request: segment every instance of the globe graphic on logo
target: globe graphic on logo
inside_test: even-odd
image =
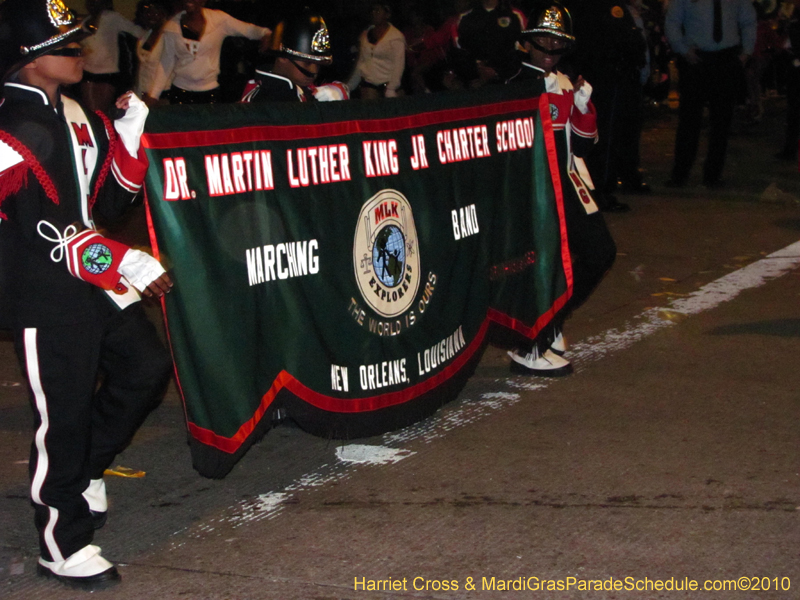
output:
[[[395,287],[402,281],[405,267],[405,238],[400,228],[394,225],[388,225],[380,231],[376,237],[372,252],[372,259],[374,271],[383,285],[387,287]]]
[[[97,243],[86,248],[82,254],[81,258],[83,267],[91,274],[98,275],[106,271],[111,265],[113,260],[111,251],[105,245]]]

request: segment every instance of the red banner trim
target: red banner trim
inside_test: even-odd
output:
[[[231,454],[236,452],[254,430],[279,392],[285,388],[302,400],[315,407],[325,411],[341,413],[359,413],[383,409],[410,401],[434,389],[455,375],[473,356],[481,347],[489,325],[488,317],[482,324],[475,337],[458,357],[439,373],[415,385],[398,391],[360,399],[344,399],[331,397],[310,389],[285,370],[281,371],[266,394],[262,398],[259,406],[252,417],[240,427],[234,436],[228,438],[190,422],[188,424],[190,434],[200,442]]]
[[[564,210],[563,190],[558,162],[558,154],[553,129],[553,125],[550,112],[549,94],[544,93],[539,98],[539,110],[545,136],[545,143],[559,218],[560,232],[562,242],[561,247],[562,261],[567,283],[566,299],[571,298],[573,291],[573,275]]]
[[[545,146],[548,159],[548,165],[551,176],[558,215],[561,244],[561,257],[567,285],[567,289],[564,294],[557,298],[550,309],[541,315],[533,325],[529,326],[518,320],[492,308],[488,309],[488,317],[493,321],[517,332],[531,339],[535,338],[540,332],[555,316],[562,309],[573,293],[573,275],[564,210],[564,202],[562,185],[558,161],[558,155],[550,109],[549,94],[541,94],[539,98],[539,109],[545,140]]]
[[[543,94],[537,97],[455,109],[448,109],[385,119],[342,121],[312,125],[265,125],[228,129],[163,133],[145,133],[142,137],[142,145],[146,148],[159,150],[181,148],[267,141],[290,141],[356,134],[389,132],[510,113],[539,108],[539,98],[547,95]]]

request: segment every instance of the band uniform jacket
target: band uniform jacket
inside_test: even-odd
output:
[[[577,157],[586,157],[592,149],[597,139],[596,111],[591,101],[587,102],[588,113],[582,113],[575,104],[575,93],[571,81],[565,74],[555,71],[545,78],[545,87],[549,97],[551,118],[554,132],[565,132],[564,136],[556,135],[556,140],[569,144],[564,148],[571,154]],[[528,63],[523,63],[521,69],[509,82],[528,81],[542,78],[544,71]],[[564,157],[565,162],[569,157]]]
[[[501,81],[507,80],[518,68],[523,54],[516,49],[522,31],[527,25],[527,19],[521,11],[515,8],[506,7],[502,3],[490,12],[479,6],[462,14],[454,27],[454,46],[451,57],[459,71],[463,71],[464,76],[470,79],[477,76],[474,61],[480,61],[497,71]]]
[[[68,271],[63,244],[59,253],[59,240],[69,235],[71,225],[77,230],[94,229],[94,214],[113,222],[130,206],[141,186],[148,163],[141,149],[138,158],[132,158],[119,139],[110,120],[84,110],[78,102],[62,94],[55,108],[41,89],[17,83],[5,83],[0,110],[0,147],[11,147],[23,160],[9,167],[7,161],[0,166],[0,321],[7,327],[37,327],[86,322],[96,318],[98,303],[110,301],[105,291],[71,275]]]
[[[246,103],[269,102],[294,102],[299,101],[303,102],[314,101],[314,96],[311,91],[297,86],[289,79],[273,73],[256,70],[254,79],[250,80],[245,87],[241,101]]]

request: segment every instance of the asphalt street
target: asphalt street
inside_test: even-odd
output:
[[[651,111],[643,137],[643,163],[654,192],[646,196],[619,196],[633,211],[606,216],[618,245],[617,263],[591,299],[566,325],[575,374],[559,381],[512,376],[504,352],[491,347],[458,399],[421,424],[373,438],[343,442],[316,438],[288,425],[269,432],[222,481],[203,479],[191,467],[182,407],[174,386],[117,462],[143,477],[107,477],[110,499],[109,523],[95,536],[106,557],[119,563],[123,584],[99,593],[104,599],[262,599],[267,600],[506,599],[800,598],[800,310],[800,175],[797,164],[773,159],[782,142],[782,98],[769,99],[764,122],[746,125],[737,120],[726,169],[726,187],[711,192],[699,185],[699,165],[691,185],[678,191],[663,188],[670,166],[676,114],[665,108]],[[33,418],[8,336],[0,338],[0,597],[9,599],[78,598],[87,595],[36,577],[37,542],[28,497],[27,462]]]

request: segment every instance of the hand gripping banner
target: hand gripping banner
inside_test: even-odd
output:
[[[151,165],[146,183],[153,248],[176,282],[164,305],[179,389],[184,400],[195,469],[209,477],[223,477],[252,443],[267,431],[279,406],[306,431],[325,437],[351,438],[379,434],[420,420],[457,395],[479,360],[492,327],[527,343],[562,309],[573,289],[561,194],[562,177],[553,139],[548,98],[538,85],[518,85],[466,94],[445,94],[388,101],[173,107],[152,112],[143,141]]]

